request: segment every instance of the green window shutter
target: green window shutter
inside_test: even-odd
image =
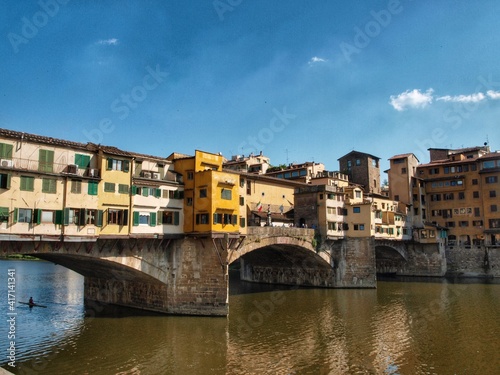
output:
[[[40,209],[36,209],[34,210],[33,221],[34,223],[39,224],[41,223],[41,216],[42,210]]]
[[[88,184],[88,194],[91,195],[97,195],[98,193],[98,182],[94,181],[89,181]]]
[[[144,197],[148,197],[149,195],[149,188],[144,188],[143,186],[142,190],[142,194]]]
[[[69,215],[70,209],[68,208],[64,208],[63,223],[65,225],[69,225]],[[56,217],[56,220],[57,222],[57,218]],[[55,216],[57,217],[57,215]]]
[[[129,172],[129,170],[130,164],[128,160],[124,160],[122,163],[122,167],[124,172]]]
[[[54,151],[50,150],[46,150],[40,149],[39,152],[39,171],[44,172],[53,172]]]
[[[219,214],[215,213],[213,215],[213,223],[216,224],[218,223],[218,215]]]
[[[137,193],[137,186],[133,185],[132,184],[131,191],[131,195],[136,195]]]
[[[95,222],[97,227],[102,227],[103,225],[103,210],[97,210],[97,213]]]
[[[14,208],[13,219],[13,223],[17,223],[18,219],[18,208]]]
[[[90,165],[90,157],[89,155],[75,154],[75,164],[78,165],[79,168],[88,168]]]
[[[163,213],[162,211],[158,211],[157,214],[157,225],[162,225],[162,219]]]
[[[238,219],[237,215],[232,215],[232,224],[235,225],[237,224],[237,217]]]
[[[11,174],[7,174],[6,189],[10,189],[11,183]]]
[[[135,211],[133,213],[133,226],[138,226],[139,224],[139,212]]]
[[[127,225],[128,223],[128,209],[124,210],[123,211],[123,219],[121,225]]]
[[[111,170],[113,166],[113,160],[112,158],[108,158],[107,161],[107,170]]]
[[[174,225],[179,225],[179,218],[180,216],[178,211],[175,211],[174,214]]]
[[[151,212],[150,215],[150,226],[156,226],[157,222],[156,223],[157,219],[157,213],[155,212]]]
[[[12,159],[13,147],[13,145],[8,144],[0,143],[0,159]]]
[[[245,218],[240,218],[240,227],[244,228],[246,224],[245,222]]]
[[[85,220],[86,216],[85,213],[86,213],[84,208],[82,208],[79,210],[78,219],[78,225],[80,226],[84,226],[86,224]]]
[[[56,210],[55,213],[55,224],[57,224],[62,225],[63,223],[63,216],[65,221],[66,220],[62,210]],[[67,225],[67,224],[63,224],[65,225]],[[68,217],[69,219],[69,214]]]
[[[160,198],[161,196],[161,190],[160,188],[156,188],[155,191],[155,196],[156,198]]]

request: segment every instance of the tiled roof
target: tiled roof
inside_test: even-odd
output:
[[[401,158],[413,156],[418,160],[418,158],[412,153],[407,153],[403,154],[399,154],[392,157],[387,160],[399,159]]]
[[[343,156],[336,160],[340,160],[345,158],[351,155],[351,154],[355,154],[367,156],[371,157],[373,159],[380,160],[380,158],[371,154],[366,153],[353,150],[347,154]]]
[[[37,143],[48,144],[56,146],[71,147],[83,149],[87,149],[87,144],[76,142],[69,141],[61,139],[43,136],[22,132],[15,131],[6,129],[0,128],[0,137],[19,139]]]

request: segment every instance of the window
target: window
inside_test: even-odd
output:
[[[108,219],[107,223],[110,224],[123,225],[127,225],[128,221],[128,210],[112,209],[108,209]]]
[[[441,201],[441,194],[431,194],[431,201]]]
[[[478,179],[472,179],[472,185],[478,185]]]
[[[168,194],[168,198],[173,199],[183,199],[184,197],[184,191],[182,190],[167,190]],[[165,195],[164,196],[165,198]]]
[[[54,152],[55,151],[39,149],[39,171],[42,172],[53,172]]]
[[[82,181],[80,180],[71,180],[71,185],[70,189],[71,193],[76,194],[81,194]]]
[[[395,195],[394,198],[394,200],[399,201],[400,200],[399,197],[400,199],[399,195]]]
[[[444,209],[446,210],[442,210],[442,217],[445,218],[451,218],[453,216],[452,211],[451,209]]]
[[[352,162],[353,161],[349,160],[347,162],[347,168],[350,170],[352,166]]]
[[[199,197],[202,198],[206,198],[207,196],[207,189],[205,188],[201,188],[199,191]]]
[[[488,183],[497,183],[498,181],[498,176],[487,176],[489,177],[485,177],[485,182]]]
[[[187,197],[186,200],[186,205],[188,206],[192,206],[193,204],[193,198],[191,197]]]
[[[469,226],[469,222],[467,221],[460,221],[459,224],[460,227],[467,227]]]
[[[88,195],[97,195],[98,193],[98,182],[96,181],[88,181]]]
[[[10,144],[0,143],[0,159],[7,159],[11,160],[12,159],[13,151],[13,145]]]
[[[55,211],[47,210],[38,210],[37,224],[38,223],[54,223],[55,215]]]
[[[196,224],[209,224],[209,215],[208,213],[205,213],[201,214],[196,214]]]
[[[85,225],[86,214],[86,210],[84,209],[72,208],[65,208],[64,211],[64,225],[74,224],[75,225]]]
[[[94,225],[98,225],[96,219],[98,216],[98,211],[99,213],[99,215],[102,223],[102,211],[100,210],[90,209],[86,209],[85,211],[84,222],[80,224],[83,225],[90,225],[90,224]]]
[[[453,221],[449,221],[445,223],[445,226],[450,228],[455,227],[455,222]]]
[[[490,191],[489,192],[489,197],[491,198],[495,198],[496,196],[496,191],[494,190]]]
[[[157,224],[157,213],[155,212],[139,212],[135,211],[133,214],[133,225],[136,226],[140,225],[147,226],[156,226]]]
[[[330,230],[336,230],[336,223],[334,222],[327,222],[327,229]]]
[[[240,178],[240,187],[244,188],[243,187],[245,186],[245,179],[244,178]]]
[[[361,198],[361,191],[357,190],[355,192],[355,197],[357,198]]]
[[[245,203],[244,198],[245,197],[241,196],[239,198],[239,204],[240,206],[244,206]]]
[[[10,187],[10,174],[0,173],[0,189],[9,189]]]
[[[460,200],[464,200],[465,198],[465,193],[463,192],[459,192],[458,195],[458,199]]]
[[[163,211],[161,215],[161,220],[162,224],[167,225],[179,225],[179,212],[177,211]]]
[[[401,168],[401,174],[407,174],[407,169],[408,168],[405,167]]]
[[[452,193],[445,193],[447,194],[443,194],[443,200],[453,200],[454,198],[454,194]]]
[[[353,213],[360,213],[361,211],[360,212],[360,207],[353,207]]]
[[[251,194],[251,181],[247,180],[246,192],[248,196],[249,195]]]
[[[360,231],[364,230],[364,224],[354,224],[354,230],[356,231],[360,230]]]
[[[30,209],[19,208],[14,210],[14,220],[15,222],[24,223],[31,223],[32,221],[32,210]]]
[[[55,179],[42,178],[42,192],[47,193],[55,194],[57,191],[57,180]]]
[[[115,183],[113,183],[105,182],[104,185],[104,191],[107,192],[113,192],[114,194],[115,190]]]
[[[20,190],[23,191],[34,191],[34,177],[26,176],[21,176],[20,183]]]
[[[118,192],[121,194],[128,194],[129,192],[129,185],[125,184],[119,184],[118,187]]]
[[[246,221],[244,217],[240,217],[240,227],[244,228],[246,225]]]
[[[491,229],[496,228],[500,228],[500,219],[489,219],[489,228]]]
[[[227,200],[231,200],[232,198],[232,190],[228,189],[222,189],[221,192],[221,199]]]
[[[0,223],[4,222],[8,222],[9,214],[9,208],[7,207],[0,207]]]
[[[474,215],[475,217],[479,217],[480,215],[480,208],[478,207],[474,207]]]
[[[360,159],[356,159],[355,162],[355,164],[356,166],[360,166],[361,164],[361,160]]]
[[[498,205],[494,204],[490,206],[490,212],[497,212],[497,206]]]
[[[90,167],[90,157],[89,155],[75,154],[75,162],[74,164],[78,165],[79,168],[86,169]]]
[[[473,191],[473,198],[479,198],[479,191]]]
[[[192,171],[187,171],[187,180],[193,180],[194,178],[194,172]]]
[[[449,174],[450,172],[450,168],[448,167],[444,167],[444,174]]]
[[[493,160],[489,161],[484,161],[483,164],[483,168],[486,169],[495,168],[495,161]]]
[[[483,221],[481,220],[475,220],[477,221],[473,221],[473,226],[475,227],[479,227],[483,226]]]
[[[107,170],[114,170],[118,171],[129,172],[129,166],[130,164],[128,160],[121,160],[117,159],[109,158],[107,160]]]

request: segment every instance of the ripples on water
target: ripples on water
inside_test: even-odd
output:
[[[118,316],[85,317],[83,305],[83,279],[77,274],[47,262],[0,262],[0,272],[6,274],[7,265],[16,268],[18,300],[27,300],[32,293],[35,301],[46,304],[48,308],[30,308],[22,305],[18,306],[17,339],[18,373],[55,374],[108,374],[131,375],[174,374],[465,374],[495,374],[500,367],[498,349],[500,345],[500,284],[455,284],[448,281],[410,279],[411,282],[379,282],[377,290],[342,290],[281,288],[271,292],[271,287],[242,283],[231,277],[230,314],[229,318],[190,317],[132,314],[126,309]],[[0,338],[6,337],[6,324],[0,324]],[[1,352],[6,352],[3,338]]]

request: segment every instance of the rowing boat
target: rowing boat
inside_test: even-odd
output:
[[[47,308],[47,306],[34,303],[24,302],[19,302],[20,304],[24,304],[29,306],[30,307],[36,307]]]

